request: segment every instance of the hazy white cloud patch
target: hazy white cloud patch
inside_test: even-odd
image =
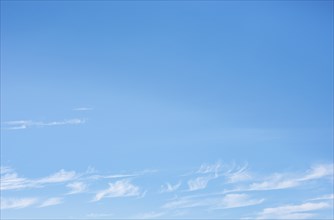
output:
[[[0,169],[0,175],[3,175],[8,173],[12,173],[13,171],[13,169],[7,166],[1,166]]]
[[[39,205],[40,208],[44,207],[53,206],[63,203],[63,199],[58,197],[52,197],[54,198],[50,198],[46,200]]]
[[[316,214],[311,212],[311,211],[322,210],[320,209],[330,208],[329,204],[324,202],[316,203],[312,203],[308,202],[310,203],[305,203],[298,205],[285,205],[272,208],[265,208],[262,212],[261,211],[257,217],[257,219],[305,219],[312,218],[317,215],[314,215]]]
[[[167,183],[161,186],[161,190],[162,194],[164,192],[173,192],[177,190],[178,190],[182,183],[180,182],[177,183],[173,185],[169,183]]]
[[[26,188],[35,186],[32,181],[22,177],[19,177],[17,173],[13,171],[9,171],[11,172],[8,172],[1,174],[0,181],[1,182],[0,186],[0,190],[10,190]]]
[[[59,121],[57,121],[46,122],[40,121],[24,120],[12,121],[4,122],[5,126],[2,128],[10,130],[24,129],[32,127],[45,127],[52,126],[71,125],[75,125],[84,124],[86,120],[82,119],[78,119],[74,118],[76,119],[71,119]]]
[[[106,189],[101,191],[97,192],[93,201],[98,201],[106,197],[126,197],[137,196],[141,196],[142,194],[139,187],[133,184],[127,179],[123,179],[123,180],[116,181],[115,183],[109,183],[109,188]]]
[[[76,194],[84,192],[87,188],[87,185],[83,182],[72,182],[74,183],[70,183],[66,185],[70,190],[71,191],[67,193],[69,194]]]
[[[28,207],[33,205],[37,203],[37,198],[2,198],[1,196],[0,205],[1,209],[19,209]]]

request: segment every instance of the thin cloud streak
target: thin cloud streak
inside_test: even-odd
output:
[[[258,219],[304,219],[311,218],[315,216],[315,214],[310,212],[311,211],[321,210],[322,209],[329,208],[330,206],[329,204],[324,202],[319,202],[321,203],[305,203],[298,205],[287,205],[270,208],[266,208],[261,212],[259,214],[257,218]]]
[[[49,176],[37,179],[30,179],[22,177],[18,177],[20,176],[13,170],[8,168],[3,171],[2,172],[0,179],[1,185],[0,184],[0,189],[1,191],[10,190],[15,190],[29,188],[36,188],[45,186],[47,184],[66,182],[76,179],[78,176],[75,171],[67,171],[63,170],[63,169]]]
[[[286,189],[296,187],[306,182],[326,178],[333,178],[333,164],[318,164],[311,167],[308,171],[303,174],[294,174],[278,173],[271,175],[261,182],[255,182],[245,187],[240,187],[230,190],[226,190],[225,192],[252,191],[258,191],[275,190]]]
[[[242,207],[249,206],[257,205],[262,203],[263,201],[264,203],[264,199],[251,199],[249,195],[245,194],[227,194],[217,203],[213,209],[226,209]]]
[[[93,108],[87,107],[80,107],[78,108],[74,108],[73,111],[89,111],[93,110]]]
[[[207,207],[213,210],[218,209],[227,209],[241,207],[257,205],[262,203],[265,199],[252,199],[249,195],[245,194],[228,194],[223,196],[217,195],[219,196],[208,196],[200,198],[198,197],[182,197],[174,199],[164,204],[161,208],[168,209],[182,209],[200,207]]]
[[[142,176],[148,174],[155,173],[158,171],[156,170],[151,170],[147,169],[147,170],[132,172],[132,173],[114,174],[94,174],[87,177],[87,179],[92,179],[96,180],[101,179],[111,179],[124,178],[137,177]]]
[[[59,205],[59,204],[63,203],[63,202],[62,198],[56,197],[52,197],[54,198],[50,198],[44,201],[39,207],[40,208],[51,206]]]
[[[3,209],[18,209],[25,208],[29,206],[31,206],[37,203],[38,199],[36,198],[2,198],[1,196],[0,204],[0,208]]]
[[[328,194],[326,195],[325,195],[314,198],[307,200],[309,201],[324,200],[332,200],[334,203],[334,194]]]
[[[76,119],[71,119],[59,121],[46,122],[38,121],[26,120],[12,121],[4,122],[4,123],[6,126],[2,129],[11,130],[25,129],[29,128],[34,127],[40,127],[38,128],[52,126],[73,125],[85,124],[85,119],[80,119],[74,118]]]

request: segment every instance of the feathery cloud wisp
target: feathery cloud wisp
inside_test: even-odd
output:
[[[166,183],[166,184],[161,186],[161,190],[162,194],[164,192],[173,192],[177,190],[181,185],[183,183],[179,182],[174,185],[170,184],[171,183]]]
[[[247,163],[242,166],[238,167],[239,166],[233,165],[229,170],[224,173],[224,175],[228,183],[234,183],[248,180],[252,179],[252,177],[248,170],[248,163]]]
[[[296,174],[278,173],[271,175],[264,180],[260,182],[255,182],[245,187],[242,187],[231,190],[228,192],[243,191],[257,191],[274,190],[291,188],[296,187],[300,185],[305,182],[324,178],[333,177],[333,164],[319,164],[312,167],[306,173],[302,174]]]
[[[139,196],[141,195],[140,190],[138,186],[132,184],[129,180],[125,179],[117,181],[114,183],[109,183],[109,188],[106,189],[98,192],[97,193],[94,198],[93,201],[98,201],[105,197],[122,197]]]
[[[222,165],[221,162],[217,162],[214,164],[207,164],[205,163],[201,165],[199,169],[198,169],[196,173],[201,174],[205,174],[214,173],[216,177],[222,169]]]
[[[211,164],[203,163],[196,172],[193,172],[190,174],[187,175],[197,175],[197,177],[192,179],[188,180],[188,190],[191,191],[195,191],[199,190],[204,189],[206,188],[210,180],[218,178],[222,169],[222,165],[221,162],[216,162],[218,163]]]
[[[63,169],[62,169],[56,173],[44,178],[38,180],[37,182],[40,183],[51,183],[64,182],[72,180],[76,177],[76,172],[74,171],[66,171]]]
[[[27,188],[31,188],[42,187],[46,184],[65,182],[75,179],[77,176],[75,171],[66,171],[62,169],[62,170],[58,171],[58,172],[46,177],[38,179],[30,179],[22,177],[18,177],[20,176],[13,170],[8,168],[4,169],[2,169],[2,172],[0,178],[1,183],[0,185],[0,189],[1,191],[6,190],[14,190]]]
[[[213,177],[211,176],[200,176],[202,177],[198,177],[194,179],[189,180],[188,183],[189,191],[194,191],[204,189],[206,188],[209,181],[213,179]]]

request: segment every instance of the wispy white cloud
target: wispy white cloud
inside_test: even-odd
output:
[[[113,174],[103,175],[99,174],[95,174],[90,176],[87,178],[96,180],[101,179],[111,179],[126,178],[140,176],[137,174]]]
[[[70,183],[66,185],[69,189],[70,187],[70,192],[66,193],[69,194],[76,194],[84,192],[87,188],[87,185],[83,182],[72,182],[74,183]]]
[[[57,205],[63,203],[63,199],[58,197],[52,197],[54,198],[50,198],[46,200],[39,205],[40,208],[45,207]]]
[[[79,108],[74,108],[73,111],[90,111],[94,109],[90,107],[77,107]]]
[[[267,176],[259,175],[249,171],[248,164],[227,166],[220,163],[212,164],[203,164],[197,169],[193,169],[191,176],[182,177],[184,191],[180,189],[182,182],[167,182],[161,186],[161,192],[176,192],[177,197],[166,202],[160,205],[160,209],[156,209],[157,212],[140,213],[145,218],[156,218],[168,216],[173,216],[176,210],[183,211],[192,210],[197,207],[203,210],[212,211],[220,209],[227,209],[250,206],[261,204],[265,201],[262,197],[251,196],[247,191],[261,191],[282,189],[286,189],[298,186],[305,183],[310,182],[309,186],[318,183],[328,184],[327,180],[331,178],[333,174],[332,164],[318,164],[303,172],[287,173],[275,173]],[[67,171],[63,169],[57,172],[47,176],[33,179],[19,175],[10,167],[5,166],[0,168],[1,178],[1,190],[8,190],[44,187],[49,184],[58,183],[69,189],[65,195],[81,193],[83,192],[94,193],[92,197],[93,202],[99,201],[105,198],[124,197],[135,197],[139,199],[143,197],[151,196],[152,194],[145,196],[146,190],[133,183],[133,179],[156,171],[149,170],[117,174],[103,174],[91,168],[81,174],[74,171]],[[264,219],[268,216],[277,214],[278,218],[290,217],[295,219],[302,218],[310,218],[315,216],[317,210],[321,210],[322,208],[312,210],[300,211],[302,207],[310,207],[309,204],[325,204],[329,205],[333,204],[329,200],[333,200],[333,194],[329,194],[310,199],[299,205],[287,205],[264,209],[256,215],[254,214],[253,219],[257,218]],[[46,200],[36,199],[34,201],[28,200],[13,199],[3,202],[2,206],[7,207],[27,207],[35,204],[38,207],[45,207],[62,203],[63,199],[58,197],[54,197]],[[91,192],[87,186],[93,186],[95,182],[99,184],[106,181],[110,181],[109,186],[99,191]],[[211,182],[216,181],[218,188],[212,188]],[[199,190],[208,188],[203,193],[199,194]],[[224,191],[224,187],[230,187],[233,189]],[[278,215],[279,211],[284,213],[280,216]],[[260,192],[266,194],[271,192]],[[210,189],[215,189],[215,193]],[[141,218],[139,214],[136,218]],[[314,205],[315,208],[320,206]]]
[[[142,171],[138,171],[129,173],[113,174],[95,174],[89,175],[88,179],[92,179],[96,180],[101,179],[113,179],[122,178],[137,177],[142,176],[148,174],[156,173],[158,171],[156,170],[144,170]]]
[[[256,205],[262,203],[265,199],[252,199],[249,195],[245,194],[228,194],[226,195],[218,195],[199,197],[182,197],[174,199],[168,202],[162,206],[162,208],[169,209],[181,209],[188,208],[203,207],[207,207],[211,209],[227,209],[240,207],[251,206]]]
[[[0,182],[1,180],[0,189],[1,191],[12,190],[20,190],[43,187],[57,183],[60,183],[70,189],[67,195],[81,193],[87,191],[87,183],[94,184],[91,182],[96,182],[102,179],[108,179],[130,177],[137,177],[151,173],[157,172],[154,170],[145,170],[141,171],[133,172],[129,174],[115,174],[99,175],[97,171],[92,172],[92,168],[83,173],[78,173],[74,171],[67,171],[63,169],[59,171],[48,176],[34,179],[20,176],[16,171],[11,168],[6,166],[2,166],[0,170],[1,171]],[[96,200],[102,199],[104,197],[112,197],[135,196],[139,198],[145,197],[146,191],[141,192],[138,186],[133,185],[129,180],[122,179],[122,180],[111,183],[109,189],[98,192],[96,196]]]
[[[192,175],[197,177],[192,178],[187,182],[189,191],[195,191],[205,189],[210,181],[219,177],[221,173],[223,167],[222,163],[219,161],[213,164],[204,163],[194,172],[189,173],[191,174],[184,175],[187,176]]]
[[[28,188],[35,188],[42,187],[46,184],[65,182],[75,179],[77,176],[75,172],[76,171],[69,171],[61,170],[49,176],[37,179],[30,179],[22,177],[19,176],[14,170],[10,169],[7,167],[0,177],[1,184],[0,185],[0,189],[1,191],[8,190],[14,190]]]
[[[123,179],[123,180],[116,181],[115,183],[109,183],[109,188],[106,189],[101,191],[97,192],[93,201],[98,201],[106,197],[122,197],[139,196],[142,194],[139,187],[133,184],[127,179]]]
[[[7,172],[1,175],[0,180],[1,184],[0,185],[0,190],[6,190],[19,189],[33,187],[34,185],[31,181],[25,178],[19,177],[17,173],[10,171],[12,172]]]
[[[11,130],[24,129],[32,127],[44,127],[51,126],[70,125],[76,125],[85,123],[85,120],[83,119],[70,119],[66,120],[58,121],[46,122],[40,121],[24,120],[12,121],[4,122],[5,125],[4,128],[5,129]]]
[[[3,209],[16,209],[25,208],[32,205],[36,204],[38,200],[37,198],[2,198],[1,196],[0,204],[0,208]]]
[[[213,175],[218,176],[223,167],[222,163],[219,161],[213,164],[209,164],[205,163],[201,165],[199,169],[198,169],[196,173],[201,174],[215,174]]]
[[[334,164],[332,163],[330,164],[318,164],[313,166],[308,170],[304,176],[299,179],[299,181],[304,181],[318,179],[325,177],[332,177],[333,179],[334,171]]]
[[[276,173],[271,175],[263,180],[263,181],[251,183],[249,186],[243,187],[239,187],[232,190],[227,190],[227,192],[244,191],[255,191],[274,190],[291,188],[296,187],[308,181],[326,178],[333,178],[333,164],[318,164],[313,166],[309,170],[304,173]]]
[[[280,174],[275,174],[267,178],[269,179],[262,182],[254,183],[252,183],[248,189],[249,190],[259,190],[257,191],[265,190],[269,190],[282,189],[291,188],[299,185],[300,183],[296,179],[287,177],[287,176]]]
[[[42,183],[51,183],[66,182],[75,179],[76,175],[76,172],[74,171],[66,171],[63,169],[51,175],[41,179],[40,179],[35,182]]]
[[[319,202],[321,203],[305,203],[298,205],[288,205],[280,206],[272,208],[265,208],[262,212],[261,211],[257,217],[257,219],[306,219],[314,217],[316,215],[313,213],[309,211],[313,211],[319,210],[323,209],[328,208],[331,206],[329,204],[324,202]]]
[[[328,195],[324,195],[314,198],[307,200],[309,201],[324,200],[332,200],[334,203],[334,194],[326,194]]]
[[[261,204],[264,200],[265,199],[254,199],[250,198],[250,196],[246,194],[227,194],[218,202],[217,203],[213,209],[225,209],[241,207],[250,206]]]
[[[224,177],[226,183],[235,183],[239,182],[248,181],[253,178],[251,174],[248,170],[248,162],[240,166],[235,164],[236,163],[230,164],[224,164],[219,161],[213,164],[203,163],[197,171],[188,174],[183,176],[194,175],[198,177],[193,178],[188,181],[188,185],[189,191],[194,191],[198,190],[205,189],[210,181],[217,178]]]
[[[177,190],[178,190],[182,183],[180,182],[177,183],[173,185],[169,183],[167,183],[161,186],[161,190],[162,194],[164,192],[173,192]]]
[[[194,191],[204,189],[207,187],[209,181],[215,178],[212,176],[201,176],[199,177],[198,177],[194,179],[189,180],[188,183],[189,191]]]
[[[12,173],[13,171],[13,169],[7,166],[1,166],[0,169],[0,175],[3,175],[8,173]]]
[[[248,170],[248,163],[243,164],[245,165],[240,166],[236,166],[235,164],[225,172],[224,171],[224,175],[228,183],[235,183],[244,181],[253,179],[252,178],[252,176]]]
[[[207,201],[203,199],[202,200],[190,198],[188,197],[181,197],[179,198],[174,199],[170,201],[169,201],[162,206],[162,208],[167,209],[177,209],[190,208],[204,206],[212,205],[212,201],[211,204],[209,204],[207,203],[211,201]]]

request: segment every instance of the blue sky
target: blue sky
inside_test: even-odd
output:
[[[333,1],[125,1],[1,1],[1,218],[74,218],[187,219],[192,218],[247,219],[333,219]]]

